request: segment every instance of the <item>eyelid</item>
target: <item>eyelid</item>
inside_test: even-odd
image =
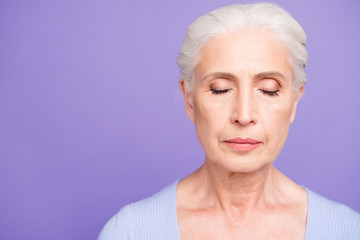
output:
[[[259,80],[260,84],[262,81],[269,81],[274,82],[279,86],[277,87],[282,87],[281,80],[280,82],[277,78],[273,77],[265,77],[267,78],[263,78]]]
[[[209,88],[214,90],[218,90],[231,89],[232,87],[232,85],[230,85],[227,79],[216,79],[219,81],[214,81],[209,84]]]
[[[210,92],[211,90],[212,94],[224,94],[230,91],[231,90],[230,88],[220,89],[216,89],[212,87],[210,87]]]
[[[279,89],[274,91],[270,91],[262,89],[259,90],[262,92],[262,93],[271,97],[275,97],[279,96],[280,89],[279,91]]]
[[[281,84],[277,80],[273,79],[265,78],[267,79],[263,79],[258,82],[257,86],[259,89],[263,89],[268,91],[272,91],[279,90],[281,88]]]

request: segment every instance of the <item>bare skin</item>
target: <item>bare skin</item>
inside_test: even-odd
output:
[[[194,239],[230,239],[295,239],[304,239],[306,222],[307,206],[307,196],[306,191],[297,185],[277,170],[272,165],[264,167],[261,173],[252,174],[248,176],[240,176],[236,174],[224,176],[214,180],[211,168],[206,162],[201,168],[186,178],[179,182],[177,190],[177,213],[181,240]]]
[[[307,192],[277,170],[272,164],[278,155],[286,140],[289,127],[295,117],[296,107],[304,88],[294,91],[292,83],[292,71],[288,59],[288,53],[281,42],[277,40],[271,32],[259,30],[248,30],[225,35],[211,40],[202,48],[199,62],[195,72],[195,83],[193,91],[186,90],[184,82],[180,82],[184,96],[186,112],[190,119],[195,125],[198,138],[205,152],[206,158],[203,166],[195,172],[179,182],[177,189],[177,217],[182,240],[193,239],[244,239],[248,240],[257,239],[304,239],[305,235],[307,210]],[[235,147],[227,142],[235,138],[254,139],[260,143],[256,148],[249,150],[242,150],[246,145]]]

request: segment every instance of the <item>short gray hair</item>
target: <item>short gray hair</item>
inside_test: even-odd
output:
[[[200,17],[190,24],[187,30],[187,34],[177,59],[177,63],[181,69],[180,80],[184,80],[187,91],[192,91],[194,84],[194,71],[198,63],[201,48],[212,38],[247,28],[258,28],[270,30],[279,40],[283,42],[289,53],[289,62],[292,67],[293,79],[293,85],[295,90],[300,89],[306,82],[306,76],[305,69],[308,60],[307,51],[305,47],[306,43],[306,36],[304,31],[298,22],[288,13],[283,9],[277,5],[272,3],[256,3],[247,5],[239,4],[235,4],[219,8],[205,15]]]

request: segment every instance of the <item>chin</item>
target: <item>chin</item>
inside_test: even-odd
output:
[[[255,172],[265,167],[270,165],[273,161],[262,159],[244,156],[239,157],[239,156],[235,157],[230,157],[224,158],[220,161],[214,161],[214,162],[216,166],[221,168],[226,171],[236,173],[248,173]]]

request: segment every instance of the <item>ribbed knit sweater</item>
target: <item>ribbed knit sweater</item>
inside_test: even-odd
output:
[[[180,240],[180,236],[177,219],[176,200],[176,188],[178,180],[154,195],[143,200],[125,206],[114,216],[106,223],[97,240],[123,240],[127,239],[134,240]],[[308,194],[308,208],[305,240],[360,240],[360,215],[350,208],[342,204],[327,199],[304,187]]]

